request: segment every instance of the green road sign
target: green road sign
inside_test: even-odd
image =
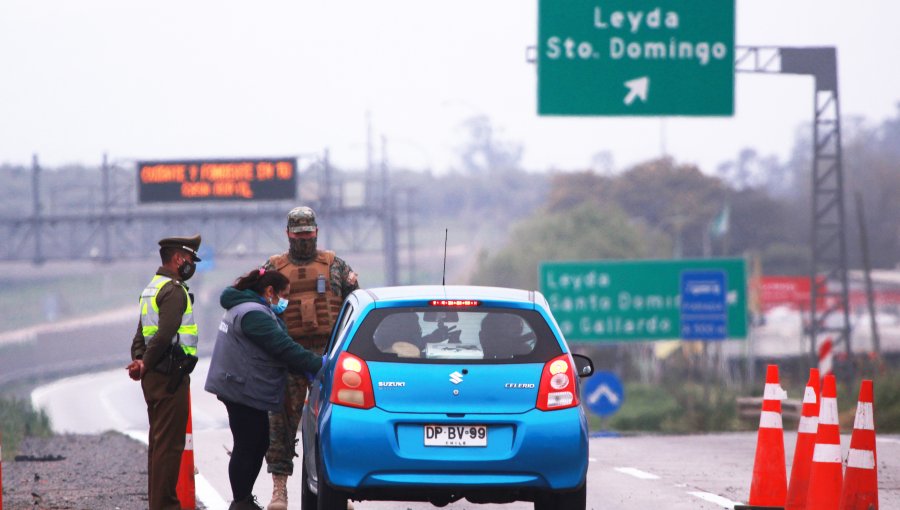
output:
[[[676,260],[542,262],[539,271],[539,284],[563,333],[569,341],[635,341],[677,339],[681,337],[681,274],[686,271],[724,271],[726,290],[727,338],[744,339],[747,333],[746,315],[747,305],[745,262],[741,259],[682,259]]]
[[[538,113],[542,115],[706,115],[733,116],[735,0],[660,0],[648,3],[629,0],[539,0],[538,59]]]

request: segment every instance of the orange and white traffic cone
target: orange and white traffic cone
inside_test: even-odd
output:
[[[840,510],[878,510],[878,504],[876,439],[874,425],[873,384],[872,380],[863,380],[861,385],[857,410],[851,440],[841,497]]]
[[[196,504],[194,469],[193,439],[192,430],[192,418],[190,392],[188,395],[188,417],[186,429],[185,446],[181,461],[176,491],[180,504],[181,510],[196,510]]]
[[[833,372],[834,356],[833,342],[830,336],[824,338],[818,348],[818,367],[821,377],[823,377]]]
[[[818,510],[838,510],[843,477],[835,377],[830,374],[825,376],[821,396],[821,401],[817,431],[807,497],[807,508]]]
[[[812,367],[805,390],[802,408],[788,489],[786,506],[786,510],[803,510],[807,508],[806,502],[809,484],[809,478],[815,445],[819,411],[819,370]]]
[[[735,505],[736,510],[784,509],[787,487],[781,406],[781,401],[786,398],[786,393],[779,384],[778,366],[768,364],[757,442],[749,500],[747,505]]]
[[[3,505],[2,502],[2,492],[3,494],[2,487],[2,436],[2,432],[0,432],[0,510],[2,510]]]

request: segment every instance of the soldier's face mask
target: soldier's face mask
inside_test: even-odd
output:
[[[292,258],[303,261],[311,260],[315,258],[317,251],[317,237],[289,237],[290,249],[290,254]]]

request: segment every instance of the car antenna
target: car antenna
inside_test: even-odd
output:
[[[447,248],[448,228],[445,228],[445,239],[444,252],[443,265],[442,282],[442,286],[446,285],[445,281],[446,277],[446,270]]]

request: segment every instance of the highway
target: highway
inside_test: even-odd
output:
[[[756,433],[730,433],[713,435],[604,437],[591,439],[588,490],[588,508],[610,510],[643,510],[660,507],[681,510],[733,508],[734,504],[746,502],[750,485],[756,437]],[[95,433],[113,429],[146,441],[147,420],[139,384],[129,380],[123,368],[66,378],[37,388],[32,392],[32,403],[48,412],[56,432]],[[231,439],[224,406],[202,388],[208,366],[208,358],[201,361],[192,377],[192,405],[195,462],[198,469],[197,496],[209,510],[225,510],[230,500],[227,465]],[[880,500],[882,508],[900,508],[900,436],[878,436],[878,446]],[[444,507],[452,510],[475,509],[529,510],[533,505],[524,502],[501,505],[476,505],[463,500]],[[271,493],[271,478],[263,471],[253,491],[265,506]],[[290,508],[299,508],[299,476],[289,478]],[[355,505],[357,509],[396,509],[398,504],[389,502],[362,502]],[[790,431],[785,434],[785,449],[790,463],[796,434]],[[402,507],[412,510],[435,508],[427,503],[404,503]],[[841,441],[845,456],[850,436],[844,436]]]

